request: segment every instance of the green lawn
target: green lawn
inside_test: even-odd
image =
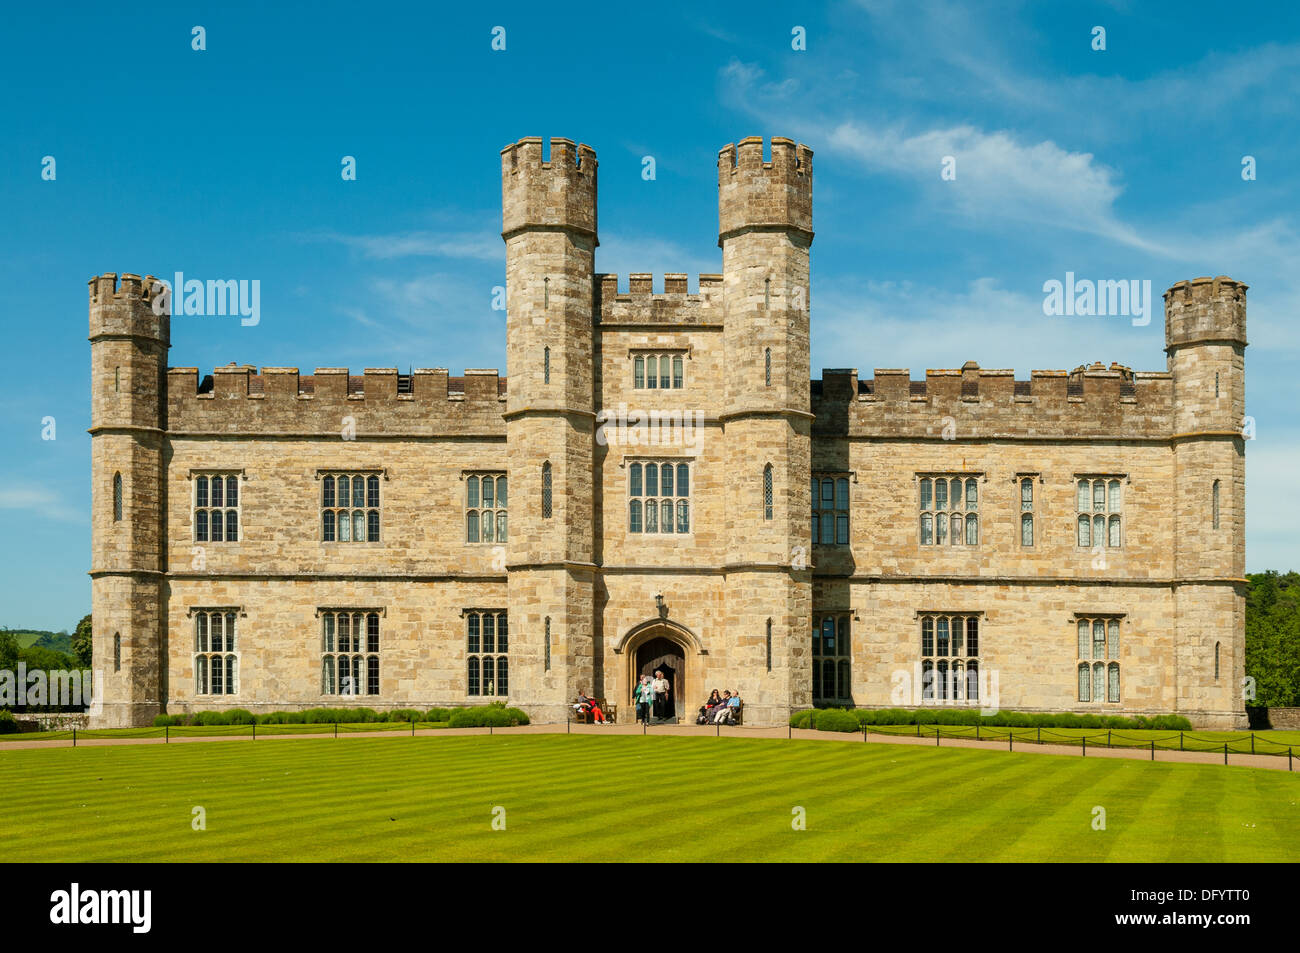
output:
[[[1157,750],[1179,750],[1209,752],[1221,752],[1226,743],[1229,753],[1254,753],[1286,756],[1288,747],[1292,747],[1294,756],[1300,759],[1300,731],[1293,730],[1241,731],[1176,731],[1148,729],[1048,728],[981,727],[977,733],[975,726],[921,725],[920,737],[933,738],[938,730],[943,738],[963,738],[1006,741],[1012,735],[1014,742],[1070,745],[1082,747],[1082,739],[1086,738],[1088,746],[1146,748],[1154,741]],[[872,726],[868,729],[875,734],[918,736],[918,726]]]
[[[94,739],[153,739],[191,737],[237,736],[252,738],[254,725],[196,725],[195,726],[149,727],[103,729],[76,729],[77,740]],[[329,723],[291,724],[261,724],[256,726],[256,736],[322,734],[327,735],[387,731],[411,733],[411,724],[406,722],[372,722],[337,725]],[[0,743],[28,741],[69,741],[74,737],[71,730],[23,732],[0,735]],[[418,722],[416,730],[448,728],[448,722]]]
[[[1300,774],[1259,769],[912,746],[704,737],[500,735],[195,744],[11,750],[0,753],[0,843],[7,858],[34,861],[206,861],[746,860],[1293,861],[1300,859]],[[193,807],[206,808],[207,830],[191,830]],[[1107,830],[1092,830],[1094,806],[1106,808]],[[806,809],[807,830],[792,830],[794,807]],[[493,808],[505,808],[506,831],[492,830]]]

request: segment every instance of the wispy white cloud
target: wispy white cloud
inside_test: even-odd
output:
[[[1144,370],[1158,331],[1134,327],[1127,317],[1047,317],[1042,312],[1042,294],[1007,289],[992,277],[981,277],[956,290],[909,282],[874,281],[845,278],[821,283],[813,296],[813,376],[824,366],[857,366],[862,377],[869,377],[875,367],[909,367],[914,378],[922,379],[926,368],[959,366],[973,359],[984,367],[1013,368],[1018,379],[1027,379],[1033,369],[1070,369],[1086,362],[1118,360]],[[1158,317],[1150,328],[1159,328]]]
[[[842,152],[862,162],[866,168],[903,175],[925,185],[934,204],[945,205],[969,219],[987,223],[990,219],[1034,223],[1090,233],[1150,252],[1159,252],[1160,248],[1117,217],[1114,206],[1121,192],[1116,173],[1087,153],[1071,152],[1050,141],[1027,142],[1006,131],[986,132],[970,125],[909,132],[899,126],[887,127],[868,125],[849,120],[821,132],[819,138],[830,150]],[[948,156],[952,158],[953,179],[944,181],[939,174]]]
[[[833,117],[835,106],[812,110],[783,107],[782,84],[767,83],[759,67],[734,61],[721,70],[733,100],[826,150],[849,160],[865,172],[890,174],[910,180],[922,188],[927,203],[986,228],[997,223],[1029,223],[1088,233],[1150,252],[1161,252],[1160,246],[1120,219],[1114,206],[1122,191],[1117,172],[1088,153],[1070,151],[1049,140],[1035,140],[1003,130],[987,131],[970,124],[920,127],[918,123],[882,118]],[[948,181],[940,177],[949,156],[956,176]]]
[[[352,235],[329,231],[315,232],[302,236],[305,240],[340,244],[359,254],[363,259],[388,260],[415,257],[466,259],[497,262],[503,259],[503,244],[498,233],[486,231],[481,232],[413,230],[382,234]]]
[[[86,515],[75,508],[70,506],[54,491],[46,487],[28,487],[14,486],[22,482],[22,478],[8,477],[2,481],[6,488],[0,490],[0,510],[18,510],[33,513],[43,518],[56,521],[78,523],[86,522]]]

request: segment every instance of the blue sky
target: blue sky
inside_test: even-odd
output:
[[[1297,568],[1290,544],[1300,526],[1289,492],[1296,466],[1299,343],[1290,286],[1299,261],[1300,13],[1290,4],[1135,3],[963,4],[861,0],[807,9],[789,3],[609,5],[384,5],[140,4],[127,13],[92,4],[9,9],[0,45],[6,120],[0,126],[0,281],[7,360],[0,391],[0,510],[9,543],[0,550],[0,624],[69,630],[89,608],[89,400],[86,279],[106,271],[261,280],[261,323],[249,328],[230,318],[176,318],[170,364],[209,369],[232,361],[268,366],[505,367],[504,315],[491,309],[492,287],[505,283],[499,202],[499,149],[523,135],[564,136],[593,145],[600,160],[600,272],[717,272],[715,155],[721,146],[747,135],[790,135],[815,149],[812,366],[878,367],[955,367],[969,359],[1018,372],[1114,360],[1145,370],[1164,370],[1162,313],[1142,328],[1123,318],[1044,318],[1042,282],[1065,276],[1151,279],[1156,295],[1181,278],[1225,273],[1250,284],[1247,410],[1259,434],[1248,446],[1248,569]],[[940,156],[957,156],[957,181],[940,181]],[[342,156],[357,157],[357,181],[341,180]],[[41,440],[42,417],[56,417],[57,440]],[[506,50],[491,50],[492,27],[506,27]],[[1242,181],[1244,155],[1256,157],[1257,180]],[[191,50],[193,26],[206,28],[206,51]],[[656,157],[657,179],[641,179],[644,155]],[[1106,28],[1106,51],[1092,50],[1092,28]],[[807,50],[792,50],[793,27],[805,27]],[[55,156],[57,179],[41,179],[44,156]]]

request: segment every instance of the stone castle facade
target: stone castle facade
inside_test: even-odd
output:
[[[748,138],[718,154],[720,274],[700,275],[696,294],[674,273],[654,293],[650,275],[597,275],[596,154],[566,139],[525,138],[501,151],[509,382],[494,370],[364,370],[221,366],[210,376],[168,364],[170,318],[152,278],[107,274],[91,279],[94,667],[104,674],[104,725],[148,724],[156,714],[239,707],[258,712],[326,706],[423,707],[505,700],[541,720],[561,720],[579,688],[610,699],[629,721],[631,684],[644,669],[664,667],[690,712],[714,686],[742,692],[748,724],[783,723],[791,710],[819,703],[865,706],[974,705],[1012,710],[1184,714],[1203,727],[1243,725],[1245,285],[1223,277],[1182,281],[1165,292],[1167,370],[1141,373],[1116,365],[1034,372],[1028,381],[971,364],[912,380],[907,370],[829,370],[809,378],[812,151],[787,139]]]

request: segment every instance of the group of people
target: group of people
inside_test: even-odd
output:
[[[649,724],[652,716],[658,723],[674,718],[670,684],[661,671],[656,671],[653,678],[647,674],[641,676],[633,691],[637,722]],[[727,690],[722,693],[714,689],[705,704],[700,707],[696,724],[738,724],[742,704],[740,693]],[[585,694],[581,687],[572,708],[580,715],[589,715],[594,724],[609,724],[598,700]]]
[[[717,689],[714,689],[706,702],[699,710],[697,724],[735,724],[742,705],[740,693],[727,690],[720,695]]]
[[[670,684],[661,671],[656,670],[652,679],[650,675],[643,674],[633,690],[637,722],[649,724],[652,716],[661,722],[674,716],[672,704]]]

